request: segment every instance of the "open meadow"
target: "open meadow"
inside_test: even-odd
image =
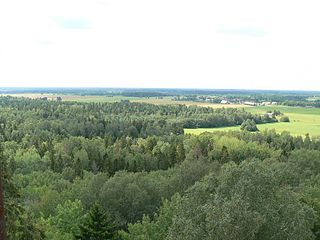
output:
[[[279,110],[291,119],[289,123],[282,122],[266,124],[257,124],[260,131],[267,129],[274,129],[278,132],[289,131],[292,135],[299,136],[305,136],[308,132],[312,137],[320,136],[320,109],[318,108],[289,107],[285,106],[261,106],[257,107],[251,107],[246,109],[246,110],[256,114],[261,114],[265,113],[269,110]],[[233,127],[213,128],[209,128],[205,129],[201,128],[195,129],[185,129],[185,133],[196,134],[200,134],[204,132],[225,131],[231,131],[240,130],[240,126],[231,126]]]

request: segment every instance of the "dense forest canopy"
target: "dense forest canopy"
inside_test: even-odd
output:
[[[116,103],[82,103],[34,100],[23,98],[0,97],[0,163],[4,183],[7,235],[9,239],[152,239],[156,240],[195,239],[320,239],[320,141],[307,135],[295,137],[286,132],[279,134],[274,131],[251,132],[246,126],[277,121],[274,116],[253,114],[241,109],[226,108],[216,109],[205,107],[178,105],[157,105],[124,101]],[[244,131],[206,133],[198,136],[184,134],[183,128],[232,126],[244,124]]]

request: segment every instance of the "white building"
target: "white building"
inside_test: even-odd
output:
[[[243,104],[246,105],[255,106],[258,104],[254,102],[245,101]]]
[[[262,102],[261,105],[264,106],[271,105],[273,103],[271,102]]]

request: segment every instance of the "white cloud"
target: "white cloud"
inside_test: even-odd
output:
[[[254,37],[262,37],[266,35],[266,31],[262,29],[246,27],[242,27],[244,28],[222,28],[217,30],[217,33],[225,34],[236,35],[240,35]]]
[[[317,11],[320,5],[316,0],[299,1],[295,0],[245,0],[241,1],[235,0],[216,1],[210,0],[193,1],[189,0],[164,0],[160,1],[140,0],[133,1],[129,0],[2,0],[0,4],[0,86],[81,86],[104,87],[186,87],[209,88],[303,89],[320,90],[320,30],[318,26],[320,16]]]
[[[58,25],[58,26],[67,29],[86,29],[90,28],[91,23],[88,20],[80,18],[78,19],[67,18],[59,16],[58,16],[50,18]]]

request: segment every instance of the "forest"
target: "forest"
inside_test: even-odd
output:
[[[91,103],[47,101],[3,96],[0,100],[0,155],[1,175],[4,186],[4,199],[6,234],[8,239],[35,239],[72,240],[76,239],[155,240],[237,239],[242,240],[285,239],[302,240],[320,239],[320,139],[308,136],[294,136],[286,132],[278,133],[272,130],[252,132],[240,126],[248,121],[257,124],[271,123],[279,120],[269,114],[253,114],[244,109],[228,108],[215,109],[208,107],[177,105],[158,105],[125,101],[110,103]],[[183,129],[224,127],[239,126],[238,131],[205,133],[198,135],[185,134]]]

